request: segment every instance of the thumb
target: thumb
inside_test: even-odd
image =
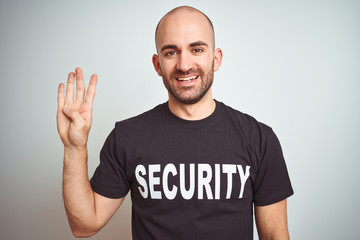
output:
[[[64,114],[69,118],[70,118],[73,123],[76,127],[83,125],[84,121],[84,119],[83,119],[78,111],[74,111],[67,107],[64,107],[63,110]]]

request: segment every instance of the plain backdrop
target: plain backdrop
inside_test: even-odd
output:
[[[1,165],[0,170],[0,239],[53,240],[73,239],[66,218],[61,192],[63,148],[56,129],[57,85],[66,81],[68,73],[78,67],[84,68],[86,86],[92,73],[98,73],[99,79],[94,105],[94,117],[88,145],[90,177],[99,163],[99,152],[106,137],[116,122],[141,113],[167,100],[167,93],[152,66],[151,57],[155,53],[154,32],[157,23],[166,12],[180,5],[191,5],[205,12],[213,22],[216,34],[216,46],[222,48],[224,55],[222,66],[216,74],[213,90],[216,99],[252,116],[272,127],[280,139],[295,193],[288,201],[289,228],[292,239],[360,239],[360,231],[358,219],[360,198],[359,180],[360,154],[359,138],[360,134],[360,1],[339,0],[265,1],[200,1],[155,0],[151,1],[38,1],[0,0],[0,142]],[[128,198],[106,227],[92,239],[131,239],[131,202]]]

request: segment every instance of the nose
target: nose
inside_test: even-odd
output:
[[[179,54],[177,64],[177,70],[179,70],[185,73],[192,69],[193,65],[193,60],[191,54],[190,54],[186,52],[181,52],[183,53]]]

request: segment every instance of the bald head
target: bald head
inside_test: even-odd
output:
[[[192,7],[186,6],[181,6],[172,10],[165,15],[159,22],[156,28],[155,35],[155,41],[157,50],[159,53],[159,42],[165,37],[163,36],[170,33],[168,32],[173,32],[178,30],[176,28],[180,25],[185,25],[183,26],[191,28],[191,25],[201,25],[203,30],[207,32],[210,36],[211,40],[212,49],[215,49],[215,41],[214,30],[213,25],[210,19],[202,12]]]

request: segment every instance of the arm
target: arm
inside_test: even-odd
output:
[[[270,205],[264,206],[255,206],[255,217],[259,238],[261,240],[289,240],[289,236],[287,224],[287,203],[286,199],[279,202]]]
[[[64,145],[63,185],[63,195],[65,207],[69,223],[74,236],[79,237],[89,237],[99,231],[110,219],[122,203],[123,198],[117,199],[110,199],[97,194],[92,189],[88,178],[87,165],[87,140],[92,120],[92,105],[95,94],[97,79],[97,75],[92,75],[85,98],[84,99],[85,91],[82,70],[78,67],[76,70],[76,99],[74,102],[74,83],[75,73],[70,73],[68,77],[66,92],[66,99],[65,97],[64,84],[60,84],[58,90],[58,99],[57,126],[60,137]]]

